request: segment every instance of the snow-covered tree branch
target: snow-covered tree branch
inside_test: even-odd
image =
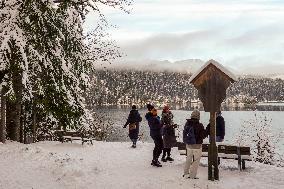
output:
[[[245,121],[240,130],[240,132],[236,139],[236,143],[241,146],[243,145],[250,146],[252,150],[252,153],[254,160],[262,163],[275,165],[280,166],[284,166],[284,161],[283,157],[284,157],[283,153],[281,153],[278,145],[280,141],[284,138],[284,132],[272,133],[272,126],[271,119],[267,115],[263,114],[259,115],[255,114],[253,118],[250,120]]]
[[[15,132],[11,132],[10,138],[17,141],[23,141],[23,135],[20,136],[20,131],[25,127],[35,127],[41,122],[45,122],[45,124],[51,124],[55,127],[59,126],[68,127],[79,127],[88,122],[90,117],[84,103],[84,91],[89,87],[89,77],[93,69],[93,65],[100,60],[105,61],[110,61],[119,55],[117,48],[112,41],[108,40],[103,29],[104,25],[100,24],[98,28],[86,35],[84,33],[83,25],[85,18],[89,11],[96,11],[99,15],[103,15],[100,9],[95,8],[98,3],[120,9],[126,10],[124,6],[131,2],[126,0],[118,1],[79,1],[69,0],[64,1],[42,0],[24,1],[26,0],[3,0],[0,5],[1,16],[0,41],[0,56],[1,86],[6,88],[6,95],[11,102],[10,105],[16,107],[16,115],[13,119],[15,124]],[[50,116],[57,120],[56,122],[48,122]],[[26,122],[20,122],[21,116],[25,117]]]

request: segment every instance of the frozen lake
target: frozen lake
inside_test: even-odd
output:
[[[284,130],[284,111],[223,111],[222,114],[225,120],[226,126],[226,131],[225,142],[232,143],[240,133],[241,126],[246,123],[244,121],[254,120],[255,116],[258,118],[266,116],[267,119],[271,119],[272,131],[275,135],[276,134]],[[129,113],[129,110],[121,109],[111,109],[103,111],[108,113],[109,118],[113,121],[116,131],[110,136],[109,141],[129,141],[127,134],[128,134],[128,129],[124,129],[122,128],[125,123]],[[172,110],[174,117],[174,122],[181,126],[180,127],[179,130],[182,131],[187,118],[190,118],[191,111],[177,110]],[[142,141],[152,141],[149,135],[149,128],[145,119],[146,110],[139,110],[143,120],[140,126],[140,133],[143,133]],[[206,127],[209,121],[210,114],[201,110],[201,123]],[[284,150],[284,141],[282,138],[278,145],[282,152]],[[161,114],[161,110],[159,110],[158,114]]]

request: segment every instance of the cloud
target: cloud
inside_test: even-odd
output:
[[[276,0],[267,1],[266,0],[174,0],[143,0],[134,2],[132,13],[129,15],[118,12],[120,11],[108,10],[106,16],[110,22],[118,26],[119,29],[114,28],[108,29],[123,51],[128,56],[124,59],[134,60],[139,59],[146,59],[169,60],[173,61],[187,59],[198,59],[207,60],[212,58],[228,66],[241,70],[248,65],[284,64],[284,54],[283,56],[284,38],[284,1]]]
[[[284,32],[284,27],[277,24],[273,24],[246,31],[241,33],[232,31],[233,26],[225,26],[221,28],[217,28],[210,30],[205,30],[183,33],[165,33],[155,34],[151,36],[137,40],[129,40],[126,42],[119,43],[123,51],[128,55],[127,59],[144,59],[146,58],[162,60],[168,59],[169,60],[177,60],[193,58],[199,58],[203,60],[214,58],[236,68],[244,66],[248,64],[254,65],[261,64],[261,65],[270,63],[275,64],[279,64],[284,63],[283,49],[284,45],[284,40],[282,36]]]
[[[210,42],[212,46],[215,41],[211,39],[219,34],[215,31],[197,31],[195,32],[184,33],[178,34],[179,33],[173,34],[165,34],[163,33],[154,35],[150,37],[141,40],[129,41],[126,43],[122,43],[120,44],[123,51],[127,52],[129,58],[140,58],[161,59],[178,59],[178,57],[185,57],[187,53],[196,56],[192,53],[198,53],[206,49]]]

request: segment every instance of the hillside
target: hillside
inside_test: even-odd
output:
[[[94,73],[94,77],[92,80],[92,87],[88,94],[88,104],[97,105],[102,105],[106,104],[110,105],[127,104],[144,104],[148,102],[157,102],[164,103],[162,102],[175,103],[186,103],[198,98],[197,91],[189,82],[190,74],[165,71],[161,72],[128,70],[98,70]],[[259,77],[258,78],[250,77],[240,77],[237,82],[231,85],[227,92],[227,101],[232,102],[253,103],[265,101],[284,101],[284,80]]]

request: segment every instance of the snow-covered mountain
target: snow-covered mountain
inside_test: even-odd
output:
[[[250,66],[243,68],[241,68],[238,74],[241,75],[245,75],[260,76],[275,79],[277,78],[284,79],[284,64],[281,64],[277,65],[266,65],[254,66]]]
[[[199,69],[205,62],[205,61],[198,59],[188,59],[186,60],[175,61],[163,60],[135,60],[117,61],[112,64],[103,64],[104,67],[109,68],[114,68],[119,70],[126,69],[131,69],[147,71],[167,71],[183,73],[193,73]],[[231,72],[238,76],[243,76],[259,78],[260,77],[273,78],[273,79],[277,78],[284,79],[284,64],[280,64],[276,65],[269,65],[249,66],[237,68],[235,67],[226,66]]]
[[[284,80],[284,74],[274,74],[276,75],[271,75],[270,78],[275,79],[280,79]]]
[[[173,62],[166,60],[161,61],[157,60],[147,60],[119,61],[109,65],[103,65],[108,68],[123,69],[130,69],[156,71],[169,71],[185,73],[193,73],[201,67],[204,63],[205,62],[199,59],[189,59],[187,60],[177,61]]]

